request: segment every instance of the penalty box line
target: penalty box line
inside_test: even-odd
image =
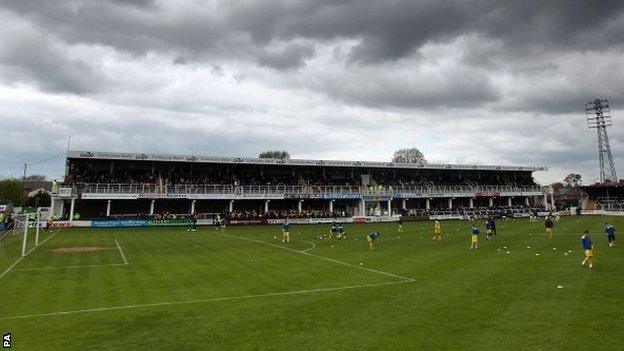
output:
[[[299,295],[311,293],[326,292],[365,288],[409,283],[409,281],[402,280],[397,281],[378,283],[346,286],[342,287],[324,288],[283,292],[259,294],[226,297],[202,299],[162,302],[142,304],[118,306],[96,308],[76,310],[60,311],[56,312],[0,317],[0,320],[19,319],[38,317],[57,316],[93,312],[100,312],[132,309],[154,307],[205,303],[225,301],[240,300],[269,297],[291,295]]]
[[[338,260],[326,257],[313,254],[306,251],[297,250],[283,246],[259,240],[252,239],[234,235],[214,233],[221,236],[236,238],[242,240],[258,243],[270,246],[313,257],[335,263],[362,270],[386,276],[395,278],[400,279],[404,282],[413,282],[416,280],[413,278],[398,275],[391,273],[369,268],[363,267],[345,262]]]

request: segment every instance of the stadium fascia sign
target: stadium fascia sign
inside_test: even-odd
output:
[[[139,198],[139,194],[133,193],[135,194],[112,193],[82,193],[81,198],[85,200],[135,200]]]
[[[353,193],[348,193],[346,194],[326,194],[321,198],[328,199],[332,199],[336,200],[341,199],[360,199],[363,197],[359,194]]]
[[[485,165],[469,164],[440,164],[428,163],[423,165],[419,164],[401,163],[366,161],[326,160],[290,159],[267,159],[240,157],[230,157],[191,155],[154,154],[136,153],[100,152],[94,151],[69,151],[67,157],[69,158],[113,160],[179,162],[217,163],[238,164],[279,165],[312,166],[341,167],[378,168],[421,169],[473,170],[512,171],[547,171],[548,167],[524,166]]]
[[[477,192],[476,194],[475,192],[475,197],[499,197],[501,196],[500,192]]]
[[[363,196],[363,200],[368,202],[369,201],[387,201],[392,200],[392,196]]]

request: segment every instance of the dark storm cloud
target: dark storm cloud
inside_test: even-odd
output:
[[[53,37],[38,32],[29,26],[14,22],[7,16],[3,16],[0,12],[0,21],[4,22],[3,30],[0,34],[0,79],[10,82],[19,82],[24,81],[33,83],[38,86],[41,90],[53,92],[81,94],[93,92],[103,85],[103,79],[97,71],[87,62],[79,58],[71,58],[62,45],[58,45]]]
[[[169,11],[176,4],[147,0],[67,1],[21,0],[5,2],[5,7],[70,44],[104,45],[139,55],[153,51],[174,54],[176,63],[219,59],[252,62],[277,70],[301,69],[315,54],[314,41],[355,40],[346,57],[348,62],[364,65],[375,65],[416,55],[425,44],[453,41],[460,37],[473,34],[483,41],[471,47],[463,47],[466,64],[478,67],[493,67],[507,72],[530,61],[538,65],[549,64],[547,55],[556,52],[599,50],[623,46],[624,37],[623,1],[496,1],[492,0],[464,1],[437,0],[425,1],[287,1],[217,1],[201,7],[198,3],[180,3],[176,11]],[[486,83],[479,87],[472,78],[469,83],[450,85],[448,91],[431,93],[454,105],[463,105],[466,100],[475,104],[491,102],[495,95]],[[381,77],[377,93],[371,89],[349,93],[349,86],[337,90],[338,97],[353,103],[391,105],[396,101],[399,107],[415,105],[419,99],[406,102],[415,93],[391,98]],[[75,79],[65,74],[40,77],[41,84],[63,88]],[[544,111],[557,111],[561,105],[568,106],[569,91],[558,89],[562,98],[544,106]],[[22,65],[26,71],[36,71],[46,62],[26,61]],[[76,62],[69,62],[79,74],[88,68]],[[492,42],[499,43],[493,50],[479,50]],[[88,91],[88,87],[81,87],[75,92]],[[306,40],[308,44],[299,44],[298,40]],[[537,100],[528,96],[527,103]],[[583,91],[573,97],[585,96]],[[317,86],[330,86],[329,82]]]
[[[404,57],[427,42],[445,40],[466,33],[480,33],[485,37],[504,41],[508,50],[518,50],[525,47],[549,50],[558,49],[601,49],[624,43],[622,10],[624,3],[617,1],[590,2],[586,1],[456,1],[442,0],[420,1],[309,1],[305,2],[273,1],[219,1],[212,5],[189,11],[182,16],[165,12],[163,3],[148,1],[69,1],[21,0],[7,2],[6,6],[70,40],[100,43],[131,51],[153,49],[183,48],[192,52],[203,52],[221,44],[214,43],[217,38],[222,42],[241,36],[249,37],[255,45],[265,46],[274,40],[287,41],[294,38],[322,39],[351,38],[361,40],[351,51],[352,60],[372,63]],[[127,3],[142,5],[128,11]]]
[[[98,130],[93,138],[82,137],[83,146],[141,151],[186,152],[200,147],[208,153],[248,154],[256,146],[280,145],[308,156],[361,154],[363,158],[377,157],[388,150],[360,148],[369,140],[379,138],[383,148],[406,147],[430,131],[449,137],[430,146],[437,160],[530,163],[587,170],[593,163],[594,137],[585,131],[583,104],[596,96],[607,97],[620,112],[624,101],[624,1],[500,1],[400,0],[378,1],[342,0],[187,1],[143,0],[8,0],[0,3],[0,100],[0,118],[29,119],[35,125],[45,117],[61,126],[58,134],[80,134],[80,130]],[[611,133],[614,153],[621,151],[623,136],[616,127]],[[180,132],[187,137],[167,139],[167,132],[179,124],[189,127]],[[30,97],[29,104],[5,106],[24,97]],[[341,125],[338,137],[326,134]],[[11,114],[25,106],[19,118]],[[290,139],[279,133],[288,128]],[[318,134],[328,138],[318,143]],[[87,120],[71,119],[85,115]]]

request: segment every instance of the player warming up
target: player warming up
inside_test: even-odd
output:
[[[593,245],[591,240],[589,231],[586,230],[581,238],[582,246],[584,250],[585,254],[585,258],[580,265],[584,267],[588,262],[590,270],[594,268],[593,261]]]
[[[380,233],[376,231],[373,231],[369,233],[367,237],[367,240],[369,244],[369,250],[371,251],[375,250],[375,242],[378,238],[380,234]]]
[[[402,233],[403,231],[403,217],[402,214],[399,218],[398,223],[398,233]]]
[[[190,228],[186,231],[190,231],[195,232],[197,229],[197,218],[195,214],[193,213],[189,216],[190,224],[189,222]]]
[[[346,232],[342,224],[338,224],[337,227],[337,238],[340,239],[346,239]]]
[[[491,240],[492,238],[493,233],[492,224],[491,220],[488,218],[485,223],[486,233],[487,233],[486,238],[487,240]]]
[[[480,232],[480,230],[473,224],[471,228],[471,242],[470,249],[477,249],[478,247],[478,236]]]
[[[547,216],[545,222],[546,234],[551,240],[553,236],[553,234],[554,223],[551,216]]]
[[[615,227],[612,225],[608,223],[605,223],[605,227],[604,231],[608,241],[609,245],[609,247],[614,247],[615,245]]]
[[[442,239],[441,232],[441,226],[440,222],[436,220],[434,224],[434,233],[433,240],[440,240]]]
[[[337,231],[338,225],[335,220],[332,223],[330,230],[329,236],[330,238],[334,238],[336,237],[338,232]]]
[[[290,235],[289,230],[290,225],[288,221],[289,220],[285,220],[282,225],[282,242],[289,243],[290,239]]]

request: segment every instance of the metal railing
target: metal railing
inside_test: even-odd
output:
[[[493,196],[500,193],[545,193],[546,189],[539,186],[514,186],[492,185],[464,186],[445,186],[441,185],[429,186],[309,186],[287,185],[245,185],[241,186],[227,185],[206,185],[202,184],[194,185],[166,185],[161,186],[149,183],[106,183],[104,184],[77,184],[71,189],[74,195],[83,193],[108,194],[204,194],[227,195],[306,195],[304,196],[349,194],[369,196],[385,196],[410,193],[426,195],[480,193],[486,196]]]

